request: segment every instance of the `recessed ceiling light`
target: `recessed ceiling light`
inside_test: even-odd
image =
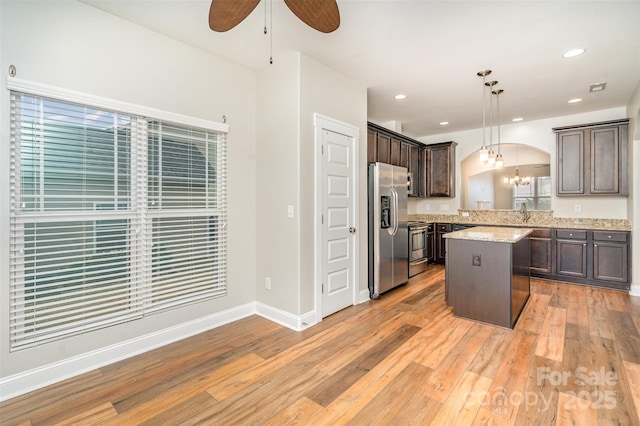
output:
[[[577,103],[582,101],[582,99],[580,98],[575,98],[570,100],[569,99],[568,103]]]
[[[399,94],[394,96],[394,98],[397,100],[402,100],[406,99],[407,96],[404,94]]]
[[[523,121],[523,118],[521,117],[516,117],[518,118],[514,118],[513,117],[512,122],[518,122]]]
[[[600,83],[595,83],[590,85],[589,90],[591,92],[596,92],[604,90],[606,87],[607,82],[598,82]]]
[[[445,121],[438,123],[443,126],[446,125],[450,124],[449,123],[448,121]]]
[[[579,48],[575,48],[577,49],[572,49],[566,52],[562,55],[565,58],[569,58],[574,57],[580,55],[585,52],[585,49]]]

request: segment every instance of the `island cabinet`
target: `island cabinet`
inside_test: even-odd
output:
[[[498,227],[476,227],[452,232],[445,235],[447,250],[446,254],[445,293],[447,304],[453,307],[453,315],[507,328],[513,328],[530,295],[530,229]]]
[[[628,196],[628,119],[614,121],[595,123],[576,126],[554,128],[557,140],[557,196],[580,196],[603,195]]]

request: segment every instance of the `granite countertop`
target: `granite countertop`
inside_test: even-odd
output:
[[[443,235],[444,238],[470,240],[505,243],[516,243],[532,233],[532,229],[526,228],[488,227],[490,226],[479,226],[452,232]]]
[[[457,214],[409,214],[409,220],[433,223],[450,223],[476,225],[495,225],[514,226],[526,228],[545,228],[578,229],[617,231],[632,231],[630,220],[616,219],[576,218],[561,218],[553,216],[553,211],[529,211],[529,218],[525,223],[523,214],[517,210],[459,210]]]

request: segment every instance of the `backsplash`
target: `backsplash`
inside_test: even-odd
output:
[[[553,211],[528,211],[529,218],[525,223],[523,213],[517,210],[458,210],[458,215],[419,214],[409,214],[409,220],[416,221],[447,223],[520,226],[527,227],[569,228],[582,229],[593,229],[612,230],[631,231],[631,222],[627,220],[615,219],[573,218],[558,218],[553,216]]]

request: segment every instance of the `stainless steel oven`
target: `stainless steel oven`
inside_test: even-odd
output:
[[[434,261],[434,225],[429,223],[419,222],[411,222],[408,224],[409,230],[409,278],[427,270],[427,264]]]

